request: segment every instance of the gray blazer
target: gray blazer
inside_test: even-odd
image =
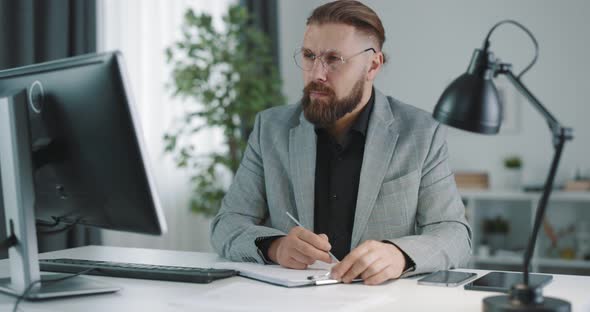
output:
[[[366,240],[390,240],[410,256],[417,266],[410,275],[465,265],[470,257],[471,245],[471,230],[465,218],[465,209],[459,196],[449,164],[445,128],[435,121],[428,113],[385,96],[375,88],[375,105],[370,118],[360,179],[351,244],[351,250]],[[314,224],[314,193],[316,150],[316,136],[313,125],[304,118],[301,105],[297,103],[268,109],[258,114],[242,162],[211,226],[211,244],[221,256],[232,260],[265,263],[255,244],[256,237],[285,235],[294,225],[284,211],[296,216],[304,227],[313,230]]]

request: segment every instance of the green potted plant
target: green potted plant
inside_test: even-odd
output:
[[[166,49],[167,60],[172,66],[172,81],[171,86],[173,95],[183,98],[183,113],[164,136],[165,151],[173,155],[176,166],[190,170],[193,193],[191,200],[191,210],[211,217],[217,213],[228,184],[222,177],[233,176],[237,170],[257,113],[271,106],[283,104],[284,100],[281,91],[281,82],[272,58],[269,39],[260,31],[252,25],[249,15],[244,6],[232,5],[223,19],[224,29],[216,29],[213,24],[213,18],[205,13],[197,14],[190,8],[185,14],[182,29],[182,39]],[[219,150],[212,152],[203,151],[195,141],[195,137],[203,128],[216,128],[222,130],[224,137],[223,145]]]
[[[504,165],[504,169],[503,178],[501,182],[504,189],[513,191],[517,191],[521,190],[522,186],[522,159],[516,155],[506,157],[503,161]]]
[[[510,230],[510,225],[508,221],[504,217],[498,216],[493,218],[484,219],[482,223],[482,227],[484,235],[484,240],[488,243],[491,250],[493,251],[504,248],[507,235]]]
[[[505,168],[510,169],[516,169],[516,170],[520,169],[522,165],[522,161],[520,157],[518,156],[509,156],[504,159],[504,164]]]

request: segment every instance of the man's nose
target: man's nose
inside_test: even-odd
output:
[[[325,81],[327,77],[327,71],[321,59],[317,58],[314,62],[312,68],[310,72],[312,80],[316,80]]]

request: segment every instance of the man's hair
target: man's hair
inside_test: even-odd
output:
[[[370,8],[359,1],[349,0],[338,0],[320,6],[315,9],[308,18],[306,25],[318,24],[317,25],[330,23],[341,24],[352,26],[357,30],[365,33],[373,37],[377,40],[379,50],[382,50],[385,39],[385,31],[381,21],[377,14]],[[385,53],[383,62],[386,62]]]

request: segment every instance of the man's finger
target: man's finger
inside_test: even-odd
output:
[[[297,251],[305,255],[314,259],[315,260],[320,260],[328,263],[332,260],[331,259],[328,253],[324,251],[320,250],[316,248],[312,245],[303,240],[299,240],[295,242],[294,247]]]
[[[302,270],[307,268],[307,264],[299,262],[295,258],[291,257],[289,257],[284,266],[285,266],[288,268],[296,269],[300,269]]]
[[[395,269],[393,265],[390,265],[380,272],[372,276],[368,279],[364,280],[364,284],[369,285],[377,285],[381,284],[390,279],[396,278],[396,276],[394,276]]]
[[[386,259],[380,258],[374,262],[361,274],[361,278],[364,280],[368,280],[369,279],[373,276],[379,273],[388,267],[391,263]]]
[[[356,248],[349,253],[344,259],[333,267],[331,271],[331,276],[335,279],[341,279],[357,260],[361,256],[368,251],[365,245],[366,244],[362,244]]]
[[[379,259],[377,253],[369,251],[358,258],[355,262],[345,274],[341,278],[343,282],[348,283],[362,274],[366,270],[376,261]]]
[[[304,230],[306,231],[301,231],[297,233],[297,236],[302,240],[306,242],[316,248],[326,252],[330,250],[331,246],[327,239],[327,235],[325,240],[321,236],[314,233],[308,230]]]
[[[303,263],[309,265],[313,264],[315,261],[316,260],[296,250],[293,250],[291,257],[297,261],[301,263]]]

